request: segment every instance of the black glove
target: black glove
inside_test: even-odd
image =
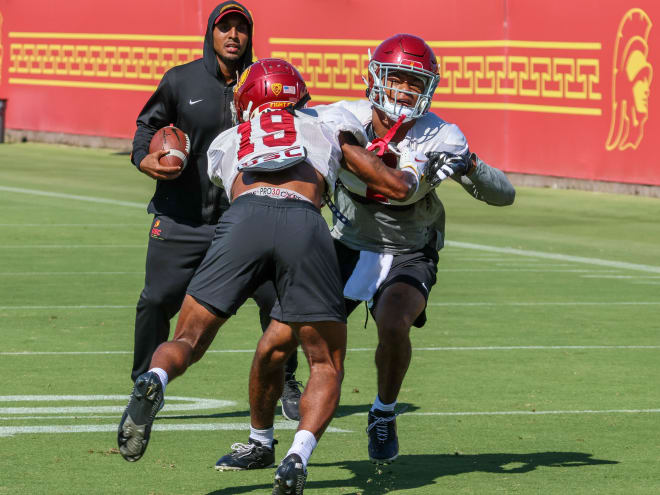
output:
[[[459,155],[446,152],[425,152],[428,159],[425,174],[427,182],[432,186],[435,186],[450,176],[455,175],[459,176],[464,175],[471,171],[472,166],[471,159],[471,154],[468,152],[462,155]]]

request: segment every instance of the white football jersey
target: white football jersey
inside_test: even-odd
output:
[[[339,133],[344,131],[353,134],[359,143],[364,146],[368,141],[362,123],[350,112],[338,106],[323,105],[296,111],[294,116],[286,110],[274,110],[264,112],[250,120],[225,131],[215,138],[208,150],[208,174],[211,181],[220,187],[224,187],[230,200],[233,183],[240,169],[268,162],[279,162],[306,156],[306,161],[324,176],[329,194],[333,193],[341,160],[343,156],[338,140]]]
[[[468,145],[465,137],[457,125],[446,122],[433,113],[429,112],[417,119],[402,141],[395,146],[399,153],[405,148],[424,153],[429,151],[446,152],[457,154],[465,154],[468,150]],[[417,202],[429,193],[432,189],[426,181],[422,180],[416,193],[404,201],[391,200],[370,190],[365,183],[352,173],[345,169],[339,171],[339,178],[346,188],[353,193],[372,199],[384,204],[405,205]],[[372,120],[372,106],[368,100],[362,99],[354,101],[340,101],[331,105],[348,111],[357,117],[365,128]],[[395,153],[385,153],[382,159],[388,166],[399,168],[398,158]]]

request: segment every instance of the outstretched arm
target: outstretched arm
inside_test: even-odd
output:
[[[473,153],[459,155],[446,152],[427,152],[428,161],[426,179],[433,188],[449,177],[459,182],[466,191],[479,200],[495,206],[504,206],[511,205],[515,198],[515,189],[503,172],[496,168],[489,166]]]
[[[423,172],[423,166],[425,162],[417,165],[413,163],[402,170],[394,169],[386,166],[382,160],[375,154],[360,146],[354,136],[347,132],[340,132],[339,137],[339,143],[344,156],[343,166],[362,180],[374,191],[394,200],[403,201],[416,192],[419,184],[419,179]]]

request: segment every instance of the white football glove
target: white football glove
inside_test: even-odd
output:
[[[427,182],[433,187],[437,185],[454,174],[458,176],[467,174],[471,170],[470,153],[462,155],[458,155],[446,152],[427,152],[426,155],[429,162],[428,167],[428,171]]]
[[[416,191],[423,176],[426,170],[426,166],[429,158],[422,152],[416,151],[409,148],[404,148],[401,152],[399,159],[399,169],[404,172],[408,172],[414,176],[416,181],[415,190]]]

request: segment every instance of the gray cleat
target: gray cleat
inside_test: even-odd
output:
[[[134,462],[140,459],[146,450],[149,441],[152,425],[157,412],[163,407],[164,401],[163,389],[159,376],[152,372],[146,372],[137,378],[127,406],[121,419],[118,430],[118,442],[119,450],[124,459],[130,462]]]

